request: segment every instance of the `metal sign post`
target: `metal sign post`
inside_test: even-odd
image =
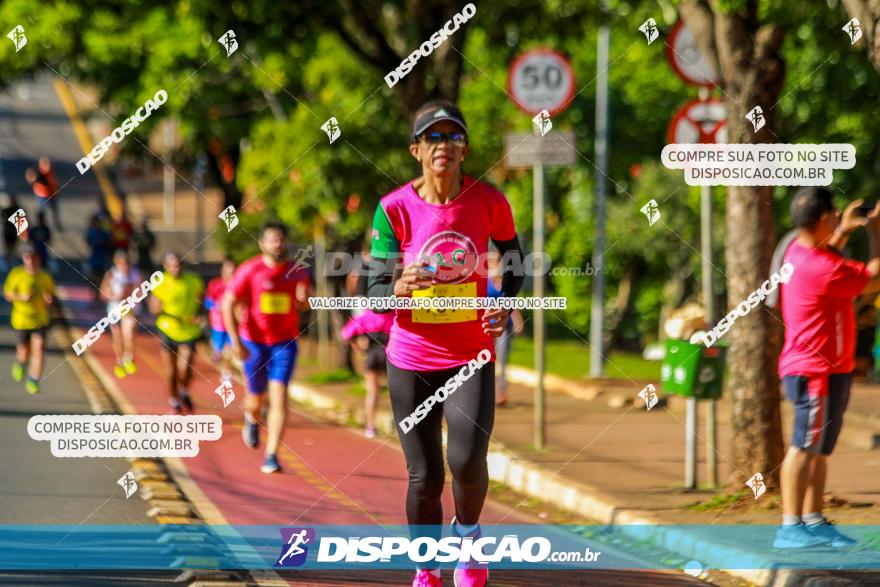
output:
[[[544,277],[547,270],[543,263],[544,241],[545,165],[572,165],[575,160],[575,137],[573,132],[551,132],[541,137],[528,134],[510,134],[505,136],[505,154],[507,166],[511,168],[521,167],[533,169],[534,190],[533,213],[533,254],[536,259],[534,269],[534,297],[544,297]],[[548,49],[536,49],[519,55],[513,60],[508,73],[508,93],[519,109],[534,115],[546,110],[551,116],[564,111],[574,95],[574,78],[570,63],[561,53]],[[537,308],[534,312],[534,359],[537,379],[534,391],[534,448],[541,450],[546,446],[545,394],[544,389],[545,355],[545,324],[543,310]]]
[[[707,59],[700,53],[693,35],[683,21],[679,20],[670,34],[667,55],[673,69],[679,77],[687,83],[699,86],[699,99],[684,105],[674,116],[669,126],[668,143],[726,143],[726,114],[723,102],[710,98],[710,88],[719,82],[717,73]],[[714,294],[712,286],[713,257],[711,240],[712,218],[711,186],[702,186],[701,191],[701,255],[702,291],[707,323],[714,324]],[[696,398],[691,396],[687,400],[686,424],[685,488],[696,489],[697,435],[698,416]],[[717,486],[717,448],[716,403],[713,398],[707,405],[707,460],[710,482],[713,487]]]
[[[544,297],[544,277],[548,268],[544,266],[543,256],[545,235],[544,230],[545,177],[544,170],[546,165],[568,166],[575,163],[575,136],[573,131],[551,132],[543,137],[524,134],[509,134],[505,136],[505,156],[507,166],[511,168],[532,168],[534,181],[533,217],[534,221],[533,232],[534,282],[534,297]],[[545,358],[545,323],[543,310],[535,309],[533,315],[534,324],[535,366],[537,379],[534,391],[534,447],[539,450],[544,448],[546,441],[545,395],[544,386]]]

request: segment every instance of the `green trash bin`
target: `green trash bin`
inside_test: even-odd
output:
[[[687,340],[667,339],[665,345],[665,354],[662,366],[661,377],[664,392],[700,399],[717,399],[721,397],[723,388],[723,379],[727,347],[717,345],[707,348],[703,345],[690,344]]]

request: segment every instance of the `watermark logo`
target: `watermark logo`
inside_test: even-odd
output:
[[[285,276],[289,276],[292,274],[310,267],[310,264],[306,261],[314,257],[314,250],[313,245],[309,244],[306,248],[298,250],[290,268]]]
[[[399,66],[387,74],[384,79],[389,88],[393,87],[413,69],[421,57],[427,57],[451,36],[477,12],[474,3],[469,3],[462,8],[461,13],[456,13],[441,29],[432,34],[429,40],[423,43],[414,51],[404,59]]]
[[[542,137],[553,128],[552,121],[551,122],[549,112],[545,109],[544,109],[535,116],[532,120],[536,127]]]
[[[329,139],[329,143],[332,144],[341,134],[341,130],[335,117],[330,117],[320,128],[326,133]]]
[[[752,489],[754,496],[755,501],[762,495],[766,492],[766,488],[763,477],[761,473],[755,473],[746,483],[747,486]]]
[[[731,328],[738,317],[745,317],[761,303],[771,293],[776,290],[780,283],[784,284],[788,282],[794,270],[794,266],[788,261],[780,268],[779,272],[773,274],[759,288],[748,295],[747,299],[740,303],[722,319],[718,323],[710,332],[697,332],[690,339],[690,344],[698,344],[703,343],[708,349]]]
[[[661,216],[659,206],[655,200],[651,198],[640,210],[647,218],[649,222],[649,226],[653,226],[656,222]]]
[[[217,41],[223,46],[226,51],[227,57],[231,56],[238,48],[238,43],[234,32],[231,28],[223,34]]]
[[[646,405],[646,409],[649,411],[658,403],[659,399],[658,395],[656,393],[656,389],[653,384],[649,384],[639,392],[638,396],[644,401]]]
[[[601,265],[597,266],[592,266],[589,260],[583,268],[579,267],[564,266],[554,267],[551,269],[550,274],[555,277],[564,276],[574,276],[578,277],[585,276],[592,276],[596,275],[602,271]]]
[[[639,29],[645,36],[648,42],[648,45],[652,44],[658,37],[659,33],[656,25],[656,21],[652,18],[648,18],[639,28]]]
[[[477,358],[471,360],[457,373],[418,406],[410,415],[403,418],[399,424],[404,433],[408,433],[413,427],[426,417],[431,408],[436,404],[445,402],[447,398],[459,388],[480,369],[491,360],[491,352],[487,349],[483,349],[478,354]]]
[[[131,497],[137,490],[137,484],[134,475],[131,471],[127,471],[116,483],[121,487],[122,487],[126,498]]]
[[[297,567],[301,566],[305,563],[308,552],[307,544],[313,544],[315,537],[315,530],[311,528],[280,528],[282,539],[282,546],[279,558],[276,562],[274,566],[289,567]]]
[[[78,356],[98,340],[108,326],[118,322],[131,311],[135,306],[146,298],[147,294],[164,281],[164,272],[156,271],[145,281],[132,291],[130,295],[119,302],[108,314],[96,323],[81,337],[73,343],[73,349]]]
[[[12,223],[15,228],[17,237],[19,236],[28,228],[28,224],[27,220],[26,215],[23,209],[20,208],[14,212],[8,219],[9,222]]]
[[[214,393],[220,397],[223,403],[223,407],[226,408],[231,402],[235,400],[235,394],[231,382],[227,380],[221,383],[221,385],[216,388]]]
[[[762,108],[760,106],[756,106],[744,117],[752,123],[754,131],[757,133],[760,129],[764,127],[766,122],[763,112]]]
[[[227,228],[227,232],[229,232],[233,229],[239,224],[239,220],[237,216],[237,212],[234,206],[230,205],[221,212],[218,216],[225,224]]]
[[[6,35],[13,43],[16,49],[16,53],[22,49],[27,43],[27,39],[25,35],[25,31],[22,25],[18,24]]]
[[[849,36],[852,46],[862,38],[862,32],[859,20],[856,18],[852,18],[842,29]]]
[[[87,172],[90,168],[101,160],[113,143],[121,143],[138,125],[146,120],[156,110],[167,101],[168,97],[166,90],[161,89],[155,93],[152,99],[148,99],[143,106],[139,107],[131,117],[125,119],[120,126],[113,130],[111,134],[100,141],[88,155],[77,161],[76,166],[81,175]]]

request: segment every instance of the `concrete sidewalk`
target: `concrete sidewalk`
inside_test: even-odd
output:
[[[766,493],[756,502],[744,482],[757,471],[736,471],[736,476],[742,479],[743,496],[718,498],[715,504],[707,504],[715,495],[724,496],[722,490],[683,490],[685,429],[684,401],[673,396],[647,413],[637,394],[640,389],[628,382],[615,382],[603,389],[594,383],[574,393],[555,387],[547,392],[547,450],[533,450],[532,387],[515,383],[510,386],[511,398],[507,407],[498,408],[489,459],[491,478],[519,492],[609,525],[758,524],[777,525],[782,515],[779,493]],[[875,506],[880,453],[841,442],[830,461],[827,516],[839,524],[880,524],[880,513]],[[363,420],[362,396],[352,383],[317,384],[296,382],[290,386],[291,398],[340,423],[361,427]],[[729,402],[725,399],[718,402],[719,478],[723,484],[731,474]],[[746,570],[734,573],[761,585],[780,584],[797,573]],[[851,410],[866,410],[875,404],[878,386],[856,385]],[[671,534],[655,537],[658,542],[696,560],[702,550]],[[304,344],[298,380],[307,382],[318,370],[306,357],[315,351]],[[386,393],[380,401],[380,429],[387,434],[395,434]],[[698,464],[698,480],[707,480],[705,448],[701,442]],[[787,405],[783,412],[784,437],[789,436],[790,412]],[[608,399],[627,391],[631,394],[624,402]]]

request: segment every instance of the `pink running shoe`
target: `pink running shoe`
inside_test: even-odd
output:
[[[478,568],[469,568],[467,563],[460,563],[463,565],[456,568],[454,574],[454,583],[455,587],[484,587],[488,585],[488,580],[489,572],[485,565],[482,565]]]
[[[416,574],[411,587],[442,587],[442,578],[437,577],[427,570],[421,570]]]
[[[488,583],[489,570],[488,569],[488,564],[470,560],[469,561],[459,562],[454,573],[454,583],[455,587],[486,587]],[[455,518],[453,518],[452,525],[452,533],[463,538],[471,538],[475,541],[482,537],[479,525],[471,532],[465,535],[461,535],[458,531]]]

